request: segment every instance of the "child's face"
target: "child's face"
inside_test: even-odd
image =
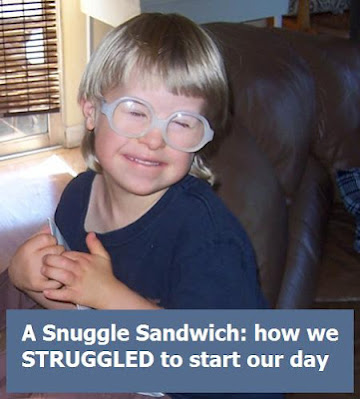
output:
[[[151,130],[142,138],[129,138],[120,136],[112,130],[105,115],[99,112],[96,121],[90,115],[91,104],[84,102],[83,108],[86,119],[86,125],[89,130],[95,129],[95,152],[107,181],[111,181],[125,192],[143,196],[151,195],[160,196],[172,185],[184,177],[189,171],[195,154],[177,150],[170,147],[164,142],[161,130],[156,127]],[[172,94],[161,84],[146,87],[134,77],[125,85],[112,90],[105,95],[106,102],[111,103],[121,97],[135,97],[150,103],[158,119],[165,119],[177,111],[187,111],[200,114],[204,107],[204,99]]]

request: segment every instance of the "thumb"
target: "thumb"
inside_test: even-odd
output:
[[[49,225],[45,225],[43,226],[42,226],[40,230],[33,234],[32,237],[34,237],[38,235],[45,234],[51,234],[51,231]]]
[[[108,253],[100,241],[96,236],[95,232],[90,232],[86,237],[86,243],[90,253],[93,255],[97,255],[104,258],[109,259],[110,259],[110,257]]]

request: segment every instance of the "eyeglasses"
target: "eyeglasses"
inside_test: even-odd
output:
[[[146,135],[151,129],[156,128],[161,129],[164,142],[174,149],[186,152],[195,152],[199,150],[212,140],[214,133],[205,117],[196,113],[185,111],[178,111],[169,116],[166,120],[157,118],[151,105],[145,101],[134,97],[122,97],[109,104],[103,101],[101,107],[101,112],[106,115],[110,126],[113,131],[119,135],[129,138],[140,138]]]

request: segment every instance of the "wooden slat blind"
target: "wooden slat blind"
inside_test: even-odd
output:
[[[57,45],[56,18],[56,0],[0,0],[0,116],[8,116],[23,114],[45,112],[58,112],[60,107],[59,80]]]

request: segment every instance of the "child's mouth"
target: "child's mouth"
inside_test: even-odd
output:
[[[160,166],[161,163],[156,161],[146,160],[148,159],[143,159],[135,157],[134,157],[127,155],[126,158],[131,161],[141,165],[153,167]]]

